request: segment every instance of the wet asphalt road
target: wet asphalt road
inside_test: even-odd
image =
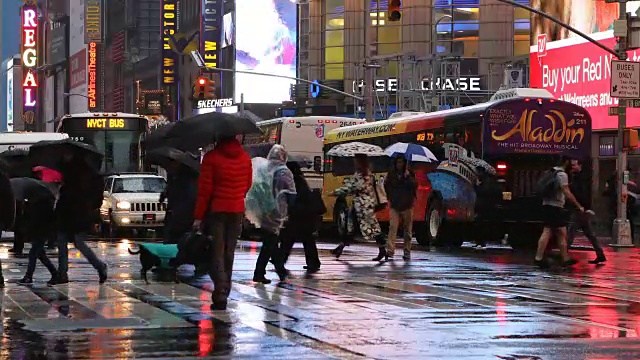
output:
[[[637,249],[607,250],[610,262],[599,268],[585,262],[594,255],[583,251],[572,252],[582,262],[571,270],[540,271],[530,265],[529,259],[502,248],[477,251],[469,249],[453,252],[416,250],[410,263],[399,259],[384,264],[370,261],[377,251],[374,246],[360,245],[347,248],[339,261],[329,255],[332,244],[321,244],[322,271],[312,277],[304,277],[302,251],[297,247],[288,265],[295,277],[285,283],[258,285],[250,282],[260,243],[240,242],[236,254],[233,289],[227,312],[209,310],[211,285],[208,276],[194,280],[188,268],[181,272],[183,283],[178,284],[153,274],[150,286],[139,279],[139,257],[127,254],[131,240],[91,243],[110,266],[110,278],[104,286],[97,285],[97,274],[74,249],[70,252],[70,285],[48,287],[43,283],[49,278],[44,269],[39,266],[33,287],[18,286],[15,282],[21,278],[27,261],[7,254],[10,244],[4,243],[0,248],[3,271],[9,283],[0,294],[2,330],[0,359],[190,358],[318,359],[640,359],[640,274],[639,255]],[[275,280],[275,272],[266,275]]]

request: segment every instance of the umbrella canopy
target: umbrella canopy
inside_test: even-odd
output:
[[[166,136],[169,131],[174,125],[176,123],[170,123],[163,126],[157,128],[153,130],[145,137],[144,142],[145,149],[148,151],[158,148],[166,146],[170,146],[170,142],[166,138]]]
[[[165,137],[173,147],[177,148],[184,151],[195,152],[204,147],[213,143],[217,137],[224,136],[228,136],[232,137],[240,134],[261,133],[255,122],[247,117],[233,114],[221,113],[214,112],[192,116],[178,122],[169,130]]]
[[[360,142],[351,142],[349,143],[342,144],[332,147],[327,153],[327,155],[337,157],[353,157],[359,154],[363,154],[369,156],[387,156],[382,148],[378,146],[364,143]]]
[[[0,166],[4,167],[9,177],[26,177],[31,176],[31,166],[28,157],[29,151],[22,149],[15,149],[9,150],[0,153],[0,162],[3,162]]]
[[[398,142],[386,148],[384,151],[389,157],[394,157],[402,155],[407,159],[412,162],[434,162],[438,161],[436,157],[430,150],[423,146],[416,144],[410,143],[406,143]]]
[[[51,189],[47,185],[45,182],[31,178],[24,177],[20,178],[16,178],[10,179],[11,187],[15,200],[18,201],[42,199],[49,199],[53,200],[55,196]]]
[[[308,168],[312,168],[313,166],[313,160],[305,156],[297,154],[289,154],[287,158],[287,162],[296,163],[303,169]]]
[[[73,157],[81,159],[94,170],[99,171],[102,165],[103,155],[92,145],[67,139],[62,140],[48,141],[41,141],[31,146],[29,153],[29,158],[32,164],[36,166],[44,166],[51,169],[60,170],[63,163],[65,154],[70,153]]]
[[[196,155],[173,148],[167,147],[161,147],[147,152],[146,158],[149,163],[160,166],[168,170],[172,168],[171,163],[176,162],[198,173],[200,169],[200,157]]]
[[[495,173],[497,173],[495,168],[485,161],[481,159],[473,157],[464,157],[466,158],[461,158],[460,161],[468,165],[473,169],[476,170],[480,168],[484,169],[488,174],[492,176],[497,174]]]

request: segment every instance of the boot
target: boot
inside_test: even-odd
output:
[[[344,244],[340,244],[339,246],[332,250],[331,251],[332,254],[335,255],[336,259],[338,259],[341,255],[345,246]]]
[[[387,254],[385,246],[379,246],[379,252],[378,256],[372,259],[372,261],[380,261],[384,258],[386,262],[389,258],[388,254]]]

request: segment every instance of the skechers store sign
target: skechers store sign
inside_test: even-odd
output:
[[[438,79],[434,82],[429,79],[423,79],[419,90],[426,91],[434,89],[457,91],[470,91],[468,92],[482,91],[481,82],[481,77],[461,77],[457,79]],[[375,92],[382,92],[395,93],[398,89],[398,79],[394,78],[390,78],[386,79],[379,79],[374,82],[374,88]],[[353,93],[364,93],[364,80],[353,81]]]
[[[224,99],[201,100],[200,99],[197,103],[197,109],[204,109],[222,107],[228,107],[233,105],[233,99],[231,98],[228,98]]]

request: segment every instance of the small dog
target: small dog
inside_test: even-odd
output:
[[[163,244],[148,243],[144,244],[140,244],[137,252],[133,251],[129,248],[128,250],[131,255],[140,255],[140,261],[142,266],[141,271],[141,278],[148,284],[147,272],[155,267],[162,270],[174,270],[178,267],[172,264],[172,260],[176,258],[178,251],[177,245],[173,244]],[[176,277],[176,283],[177,281],[177,275]]]

